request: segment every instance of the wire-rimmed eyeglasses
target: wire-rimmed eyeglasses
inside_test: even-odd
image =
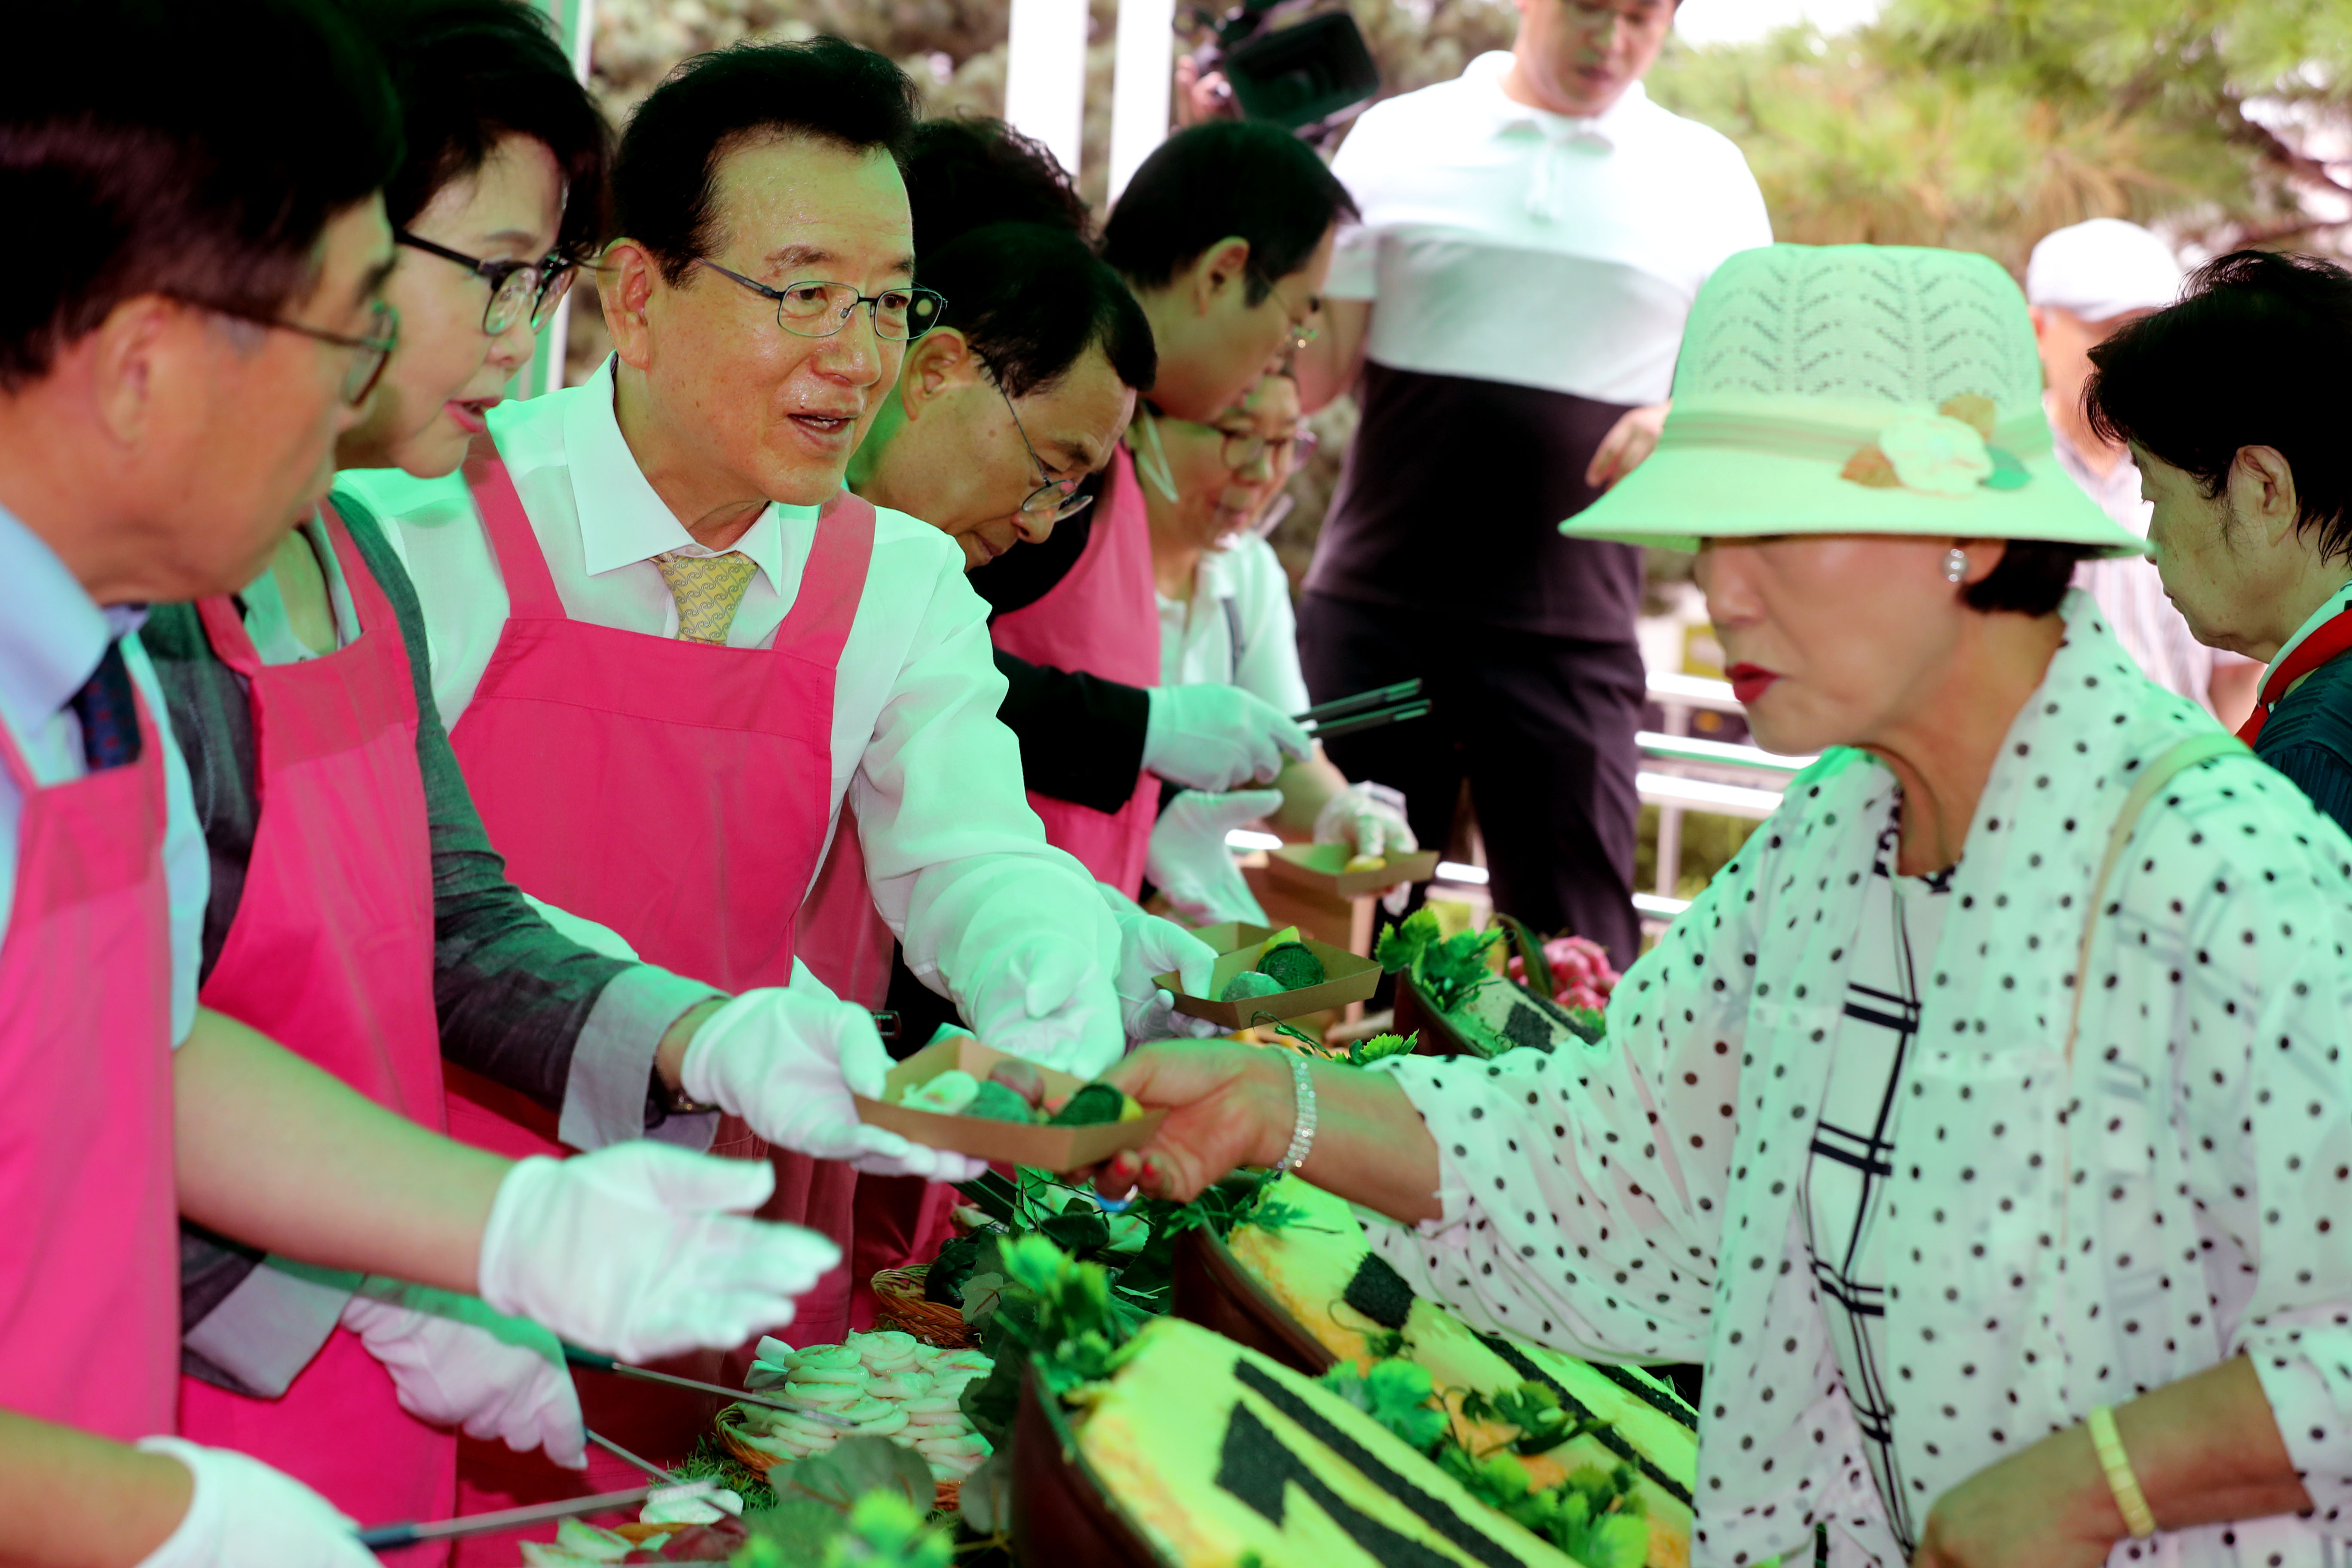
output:
[[[903,342],[919,338],[938,322],[947,301],[935,290],[914,287],[888,289],[874,296],[864,296],[851,284],[814,280],[793,281],[779,290],[704,258],[696,258],[698,264],[776,303],[778,326],[787,332],[811,338],[831,337],[841,331],[860,304],[868,307],[876,336],[886,341]]]

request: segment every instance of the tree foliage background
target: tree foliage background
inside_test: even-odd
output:
[[[1983,251],[2021,273],[2032,243],[2050,229],[2093,216],[2129,216],[2168,232],[2193,258],[2251,244],[2340,253],[2352,240],[2352,0],[1892,0],[1875,24],[1832,37],[1798,26],[1738,47],[1671,45],[1649,79],[1660,102],[1724,131],[1744,148],[1783,241],[1929,244]],[[791,37],[834,32],[891,55],[924,86],[932,112],[1002,110],[1008,0],[598,0],[593,83],[615,122],[681,58],[748,37]],[[1507,47],[1517,23],[1510,0],[1355,0],[1354,9],[1391,94],[1452,78],[1479,51]],[[1303,571],[1355,416],[1344,398],[1317,419],[1322,447],[1293,482],[1294,511],[1273,537],[1295,577]],[[1117,0],[1093,0],[1082,189],[1098,205],[1103,197]],[[603,351],[592,295],[574,314],[573,374]],[[1196,38],[1202,18],[1179,7]]]

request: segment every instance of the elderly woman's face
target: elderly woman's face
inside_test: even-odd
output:
[[[1213,548],[1227,536],[1251,525],[1291,476],[1300,417],[1297,384],[1286,375],[1265,375],[1213,425],[1162,417],[1158,428],[1181,500],[1171,509],[1152,487],[1144,488],[1160,521],[1193,546]]]
[[[1944,570],[1953,540],[1882,535],[1832,534],[1716,540],[1704,545],[1696,568],[1730,678],[1758,744],[1773,752],[1804,755],[1838,744],[1865,744],[1917,718],[1913,698],[1930,689],[1955,653],[1968,610]]]
[[[2198,479],[2134,445],[2130,452],[2142,478],[2142,497],[2152,504],[2148,539],[2165,593],[2185,618],[2193,636],[2207,645],[2245,653],[2262,643],[2262,607],[2279,585],[2270,579],[2277,565],[2265,552],[2252,548],[2252,538],[2236,526],[2227,497],[2209,497]]]

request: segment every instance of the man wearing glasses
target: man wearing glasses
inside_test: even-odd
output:
[[[1556,531],[1654,442],[1687,310],[1701,284],[1726,257],[1772,241],[1760,194],[1736,146],[1649,101],[1640,82],[1670,31],[1678,0],[1517,0],[1522,24],[1513,51],[1477,58],[1458,79],[1373,107],[1353,127],[1332,164],[1363,212],[1334,254],[1326,332],[1298,363],[1308,408],[1354,385],[1363,414],[1306,584],[1299,629],[1308,686],[1318,700],[1420,676],[1434,703],[1429,724],[1335,742],[1332,757],[1350,777],[1373,776],[1404,790],[1424,841],[1443,843],[1466,773],[1480,820],[1497,905],[1545,931],[1571,929],[1606,943],[1620,966],[1634,957],[1635,742],[1646,684],[1633,634],[1643,579],[1638,550],[1560,537]]]
[[[731,48],[692,60],[638,108],[614,171],[620,238],[606,251],[602,294],[616,354],[583,385],[488,412],[497,461],[476,465],[470,498],[442,493],[394,515],[425,610],[437,703],[488,833],[519,887],[612,929],[652,963],[725,990],[815,984],[795,956],[795,921],[845,805],[854,808],[872,895],[920,979],[946,993],[992,1045],[1087,1073],[1108,1064],[1125,1045],[1108,967],[1118,935],[1079,868],[1046,845],[1024,804],[1016,743],[995,717],[1004,684],[991,664],[983,607],[962,582],[963,553],[935,528],[844,494],[845,468],[941,300],[915,283],[910,217],[898,160],[912,125],[913,87],[882,57],[835,40]],[[767,1212],[845,1237],[854,1173],[847,1165],[779,1156],[779,1199]],[[822,1343],[845,1329],[846,1277],[803,1303],[793,1338]],[[689,1057],[676,1109],[741,1104],[740,1086],[698,1074]],[[483,1122],[453,1110],[453,1124],[516,1148],[549,1129]],[[872,1024],[833,1011],[824,1026],[862,1051]],[[714,1152],[763,1152],[730,1115]]]

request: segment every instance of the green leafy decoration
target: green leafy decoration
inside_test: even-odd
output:
[[[1351,1047],[1346,1059],[1349,1065],[1360,1068],[1393,1057],[1409,1054],[1418,1046],[1418,1031],[1408,1037],[1385,1032],[1358,1042]]]
[[[1382,934],[1375,948],[1375,957],[1389,973],[1407,973],[1421,994],[1442,1014],[1461,1005],[1475,987],[1491,974],[1486,955],[1506,934],[1499,927],[1484,932],[1465,931],[1451,937],[1443,937],[1435,912],[1424,906]]]
[[[1448,1423],[1444,1410],[1431,1407],[1434,1391],[1428,1372],[1415,1363],[1399,1360],[1376,1361],[1366,1373],[1360,1374],[1345,1363],[1324,1373],[1321,1383],[1418,1452],[1428,1453],[1446,1433]]]

